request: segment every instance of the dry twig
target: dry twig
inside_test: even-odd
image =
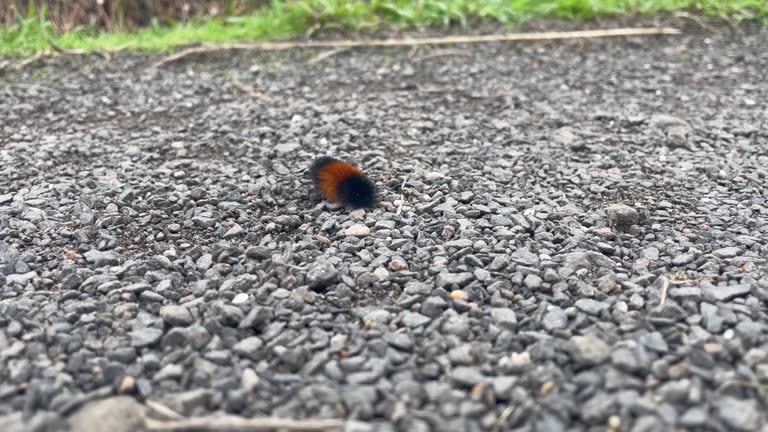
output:
[[[342,52],[349,50],[349,48],[339,48],[323,52],[315,56],[306,62],[308,64],[315,64],[323,61],[324,60]]]
[[[502,412],[494,424],[492,431],[496,432],[500,432],[505,422],[509,419],[516,409],[518,405],[515,405],[515,401],[512,401]]]
[[[271,99],[262,93],[257,91],[252,87],[234,78],[231,82],[234,87],[249,95],[250,96],[261,100],[268,101]]]
[[[661,298],[659,306],[658,304],[658,309],[661,309],[665,304],[667,299],[668,291],[670,284],[670,283],[669,279],[665,276],[661,276],[662,285],[661,290]]]
[[[735,380],[733,381],[727,381],[722,384],[717,388],[716,393],[720,394],[724,390],[729,387],[736,386],[752,388],[764,392],[768,392],[768,384],[763,384],[755,382]]]
[[[302,48],[341,48],[364,47],[388,47],[474,43],[516,41],[529,41],[563,39],[658,35],[674,35],[681,34],[680,30],[673,28],[619,28],[615,29],[555,32],[523,33],[513,33],[494,35],[474,35],[411,39],[347,40],[333,41],[278,42],[264,43],[204,44],[199,46],[186,49],[164,58],[150,65],[148,69],[154,69],[176,61],[193,54],[230,50],[250,50],[273,51]]]
[[[704,20],[700,18],[683,11],[677,13],[673,16],[680,18],[686,19],[696,24],[703,29],[710,32],[718,34],[723,34],[723,32],[708,24]]]
[[[27,58],[12,65],[11,68],[13,70],[19,70],[28,65],[36,61],[42,57],[42,53],[38,52],[33,55]]]
[[[180,432],[184,431],[211,432],[270,432],[274,431],[289,432],[293,431],[310,432],[330,432],[343,430],[344,423],[340,420],[333,419],[299,420],[276,418],[253,418],[249,419],[237,417],[214,417],[204,418],[200,417],[163,421],[147,418],[145,428],[149,431]]]
[[[499,92],[488,94],[469,94],[468,96],[473,99],[493,99],[500,98],[518,96],[519,92],[510,91],[508,92]]]
[[[686,285],[693,284],[709,279],[716,279],[719,277],[716,275],[704,275],[694,279],[685,279],[671,280],[668,282],[672,285]]]
[[[430,59],[447,56],[469,56],[471,51],[459,49],[445,49],[443,50],[438,50],[413,59],[413,62],[416,63]]]
[[[40,90],[53,93],[59,96],[60,92],[54,89],[40,85],[35,84],[15,83],[8,83],[2,85],[6,88],[16,88],[31,89]]]
[[[183,419],[183,416],[169,407],[159,402],[151,400],[146,400],[145,403],[148,409],[158,416],[164,419],[173,420]]]

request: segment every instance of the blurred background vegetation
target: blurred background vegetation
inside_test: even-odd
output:
[[[764,25],[768,20],[768,0],[447,0],[443,1],[431,0],[0,0],[0,55],[25,54],[55,47],[88,50],[138,49],[165,50],[188,43],[261,40],[302,35],[307,36],[323,30],[357,31],[392,26],[405,28],[426,27],[468,27],[468,23],[487,22],[512,26],[535,18],[591,19],[607,15],[623,14],[688,13],[704,17],[716,17],[734,24],[746,19],[761,21]]]
[[[116,32],[134,30],[139,27],[155,25],[171,25],[175,23],[195,19],[242,15],[252,13],[269,4],[269,0],[84,0],[0,0],[0,23],[7,27],[18,24],[20,20],[31,18],[43,19],[49,23],[54,32],[67,32],[79,27]]]

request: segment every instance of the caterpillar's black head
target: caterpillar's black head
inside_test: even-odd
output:
[[[378,193],[376,187],[367,177],[359,175],[352,175],[340,182],[337,192],[341,202],[349,206],[356,208],[370,208],[376,205],[378,198]]]

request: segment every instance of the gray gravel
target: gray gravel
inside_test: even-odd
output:
[[[185,416],[214,414],[347,419],[353,431],[614,430],[768,431],[768,315],[768,202],[768,106],[766,31],[744,28],[732,34],[471,46],[463,56],[429,48],[349,50],[310,64],[313,52],[239,53],[192,57],[149,74],[144,67],[156,59],[126,52],[112,57],[68,57],[4,72],[0,106],[0,387],[0,430],[62,430],[137,430],[155,400]],[[305,172],[313,158],[326,154],[358,162],[379,186],[383,202],[373,211],[346,211],[318,199]],[[264,95],[258,99],[230,85],[234,77]]]

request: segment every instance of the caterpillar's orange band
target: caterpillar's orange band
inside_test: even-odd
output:
[[[334,161],[320,168],[317,173],[318,183],[320,191],[329,201],[338,202],[339,198],[337,193],[339,186],[343,181],[351,176],[362,176],[362,170],[348,163],[340,161]]]

